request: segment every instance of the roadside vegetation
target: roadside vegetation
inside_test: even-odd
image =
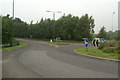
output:
[[[120,43],[116,42],[106,42],[101,44],[97,47],[88,47],[88,50],[87,50],[83,47],[84,48],[76,49],[75,51],[81,54],[84,54],[98,57],[106,58],[110,59],[114,59],[118,60],[119,59],[120,61],[120,46],[119,45]]]
[[[100,44],[98,48],[100,50],[101,50],[106,53],[119,54],[120,54],[120,42],[106,42],[101,44]]]
[[[24,42],[19,42],[19,45],[13,46],[5,46],[1,48],[3,49],[0,49],[0,51],[6,51],[15,49],[20,48],[24,48],[22,47],[28,46],[28,44]]]
[[[116,30],[115,32],[109,31],[110,32],[106,32],[105,27],[103,26],[98,34],[95,34],[94,28],[95,26],[95,21],[93,17],[94,16],[90,16],[87,14],[81,16],[81,17],[70,15],[72,14],[67,14],[69,15],[64,15],[57,20],[45,19],[42,18],[41,20],[33,24],[33,22],[32,20],[30,24],[21,20],[22,19],[18,18],[13,19],[10,15],[4,16],[0,16],[0,20],[2,17],[2,30],[0,30],[0,35],[2,32],[2,45],[4,46],[9,45],[9,49],[11,46],[11,48],[23,45],[22,43],[16,42],[15,38],[24,38],[41,41],[45,41],[51,44],[58,44],[56,45],[64,44],[77,43],[81,43],[83,40],[83,38],[88,38],[89,41],[96,37],[103,38],[107,40],[109,40],[114,39],[119,41],[120,39],[119,35],[120,31],[120,30]],[[116,53],[115,55],[117,55],[116,51],[113,49],[116,49],[116,47],[110,47],[100,48],[101,47],[97,48],[105,53],[107,53],[112,51]],[[51,38],[53,40],[58,37],[61,38],[62,42],[50,42]],[[5,50],[5,49],[6,48],[2,49]]]
[[[93,17],[88,15],[89,14],[86,14],[80,17],[76,16],[72,16],[71,14],[67,15],[64,15],[60,18],[58,20],[44,19],[43,18],[38,22],[33,24],[33,20],[29,25],[28,23],[23,21],[19,18],[17,18],[13,19],[10,15],[5,16],[0,16],[1,17],[2,17],[2,35],[5,35],[3,36],[2,37],[2,45],[4,46],[9,45],[10,47],[18,45],[15,43],[15,38],[28,38],[38,40],[46,41],[50,41],[50,39],[56,39],[54,38],[59,37],[63,40],[66,40],[81,41],[83,37],[87,37],[87,35],[89,39],[92,39],[92,35],[94,32],[93,28],[94,28],[95,24],[94,26],[94,21]],[[59,42],[55,42],[51,44],[66,44],[66,42],[58,43]],[[21,44],[17,44],[19,45]]]
[[[43,18],[38,22],[33,24],[33,22],[32,20],[30,24],[29,24],[23,21],[19,18],[15,18],[14,21],[14,32],[15,30],[14,35],[15,37],[24,38],[31,38],[43,40],[47,39],[51,40],[49,39],[54,39],[58,37],[59,37],[63,40],[68,40],[79,41],[83,40],[83,37],[89,37],[87,38],[92,39],[92,35],[94,32],[94,21],[93,17],[88,15],[89,14],[86,14],[80,17],[76,16],[72,16],[71,14],[68,15],[64,15],[60,18],[58,20],[44,19]]]

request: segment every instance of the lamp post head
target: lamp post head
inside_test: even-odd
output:
[[[48,12],[52,12],[50,11],[45,11]]]
[[[61,11],[56,12],[59,13],[61,13]]]
[[[112,13],[115,14],[115,12]]]

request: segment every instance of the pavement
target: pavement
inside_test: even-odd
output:
[[[79,44],[61,45],[52,45],[45,42],[34,41],[28,40],[21,40],[30,44],[28,45],[30,46],[23,48],[17,49],[9,51],[4,51],[2,54],[2,77],[5,78],[118,78],[118,62],[109,61],[105,60],[101,60],[88,57],[80,55],[74,52],[74,49],[82,47],[84,47],[84,44]]]

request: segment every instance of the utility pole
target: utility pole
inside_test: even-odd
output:
[[[113,16],[115,13],[114,11],[112,14],[112,39],[114,37],[113,32]]]
[[[55,20],[55,12],[53,12],[53,20]]]
[[[2,45],[1,47],[2,43],[2,15],[0,13],[0,48],[2,48]]]
[[[118,30],[120,30],[120,0],[118,3]]]
[[[12,46],[15,46],[14,41],[14,21],[13,22],[13,34],[12,32],[13,36],[12,34],[13,39]],[[13,12],[12,19],[14,20],[14,0],[13,1]]]
[[[14,0],[13,1],[13,20],[14,18]]]

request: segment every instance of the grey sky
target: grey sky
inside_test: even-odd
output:
[[[120,0],[15,0],[15,17],[18,17],[22,19],[22,20],[28,22],[29,24],[32,19],[34,22],[34,23],[38,21],[43,17],[44,18],[51,18],[52,20],[52,13],[45,12],[48,10],[53,11],[62,11],[62,13],[56,13],[56,19],[60,18],[65,12],[66,15],[70,13],[71,14],[75,16],[79,16],[80,17],[85,14],[87,13],[95,19],[95,32],[98,33],[98,32],[102,26],[106,26],[105,27],[107,31],[112,29],[112,14],[115,10],[115,14],[113,16],[113,22],[114,30],[117,30],[118,28],[118,1],[120,1]],[[12,17],[12,0],[0,0],[0,14],[3,15],[10,14]]]

